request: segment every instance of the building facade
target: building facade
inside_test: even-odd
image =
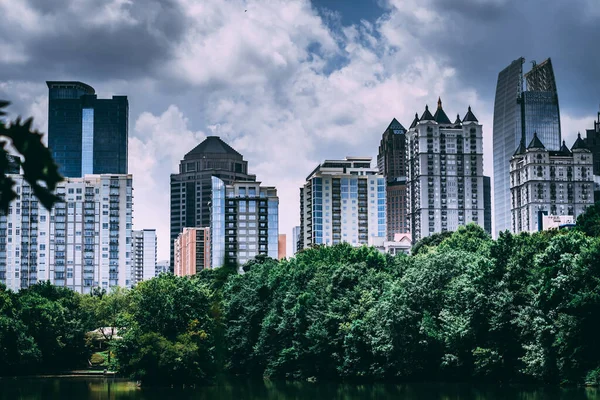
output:
[[[69,178],[58,184],[55,193],[65,201],[57,203],[50,212],[42,207],[33,195],[31,188],[20,175],[11,175],[16,182],[15,189],[19,196],[11,205],[8,214],[0,216],[0,282],[15,291],[48,279],[54,285],[70,288],[81,293],[90,293],[95,286],[108,290],[113,286],[131,287],[132,195],[132,175],[88,175],[82,178]]]
[[[170,273],[171,271],[170,265],[168,260],[162,260],[157,262],[155,272],[155,276],[158,276],[163,273]]]
[[[408,159],[409,168],[408,181],[409,212],[412,240],[415,242],[434,233],[457,230],[458,226],[475,223],[485,228],[485,205],[483,163],[483,133],[482,128],[470,107],[462,120],[458,116],[454,123],[450,122],[442,107],[442,103],[438,100],[438,107],[435,114],[431,114],[427,106],[420,119],[417,114],[407,133]]]
[[[595,202],[600,201],[600,112],[598,112],[597,120],[594,121],[594,125],[593,129],[586,130],[586,137],[584,140],[586,147],[591,151],[593,160],[593,169],[595,184],[594,194],[594,198]]]
[[[174,241],[182,231],[184,227],[209,227],[211,218],[210,207],[212,185],[211,178],[215,176],[227,184],[236,181],[256,181],[256,176],[248,174],[248,163],[244,160],[242,155],[236,151],[216,136],[209,136],[201,143],[185,155],[179,166],[179,173],[170,175],[170,263],[174,267]]]
[[[278,239],[278,260],[281,260],[286,258],[287,235],[285,234],[279,234]]]
[[[492,215],[491,184],[491,180],[489,176],[484,176],[483,185],[484,183],[484,192],[483,190],[484,198],[484,229],[488,234],[492,235]]]
[[[406,129],[394,118],[382,136],[377,161],[379,174],[383,175],[386,182],[387,240],[392,241],[396,233],[409,233],[407,194]]]
[[[301,213],[300,238],[301,246],[299,250],[317,245],[333,245],[346,242],[355,246],[371,244],[375,238],[386,238],[386,204],[385,179],[376,168],[371,168],[371,157],[347,157],[343,160],[327,160],[315,168],[307,178],[305,185],[300,190],[300,201]]]
[[[549,150],[559,150],[561,145],[560,116],[557,89],[552,64],[550,58],[539,64],[534,63],[531,70],[523,75],[523,66],[525,59],[520,57],[499,73],[498,77],[494,107],[493,131],[494,175],[494,196],[495,234],[511,228],[510,169],[510,159],[516,148],[523,144],[530,143],[535,132],[544,143]]]
[[[516,233],[523,232],[534,232],[542,229],[542,219],[544,215],[555,216],[573,216],[575,220],[589,205],[593,204],[593,165],[592,154],[579,136],[570,151],[564,143],[559,151],[547,150],[544,145],[535,134],[527,148],[521,144],[511,159],[510,170],[512,226],[512,231]]]
[[[301,237],[300,234],[301,230],[300,226],[294,226],[292,229],[292,249],[294,256],[301,248],[301,240],[300,242]]]
[[[584,140],[586,147],[591,151],[593,159],[593,171],[594,175],[600,176],[600,112],[598,112],[597,119],[594,123],[593,129],[586,130],[586,137]]]
[[[132,238],[133,242],[132,249],[132,286],[142,281],[150,279],[156,276],[157,252],[157,238],[155,229],[146,229],[142,230],[136,230],[132,232]]]
[[[212,181],[211,221],[211,265],[215,268],[220,267],[228,263],[238,266],[240,273],[244,264],[261,253],[277,260],[279,251],[278,241],[279,237],[278,222],[279,201],[276,188],[261,186],[260,182],[238,181],[227,184],[221,179],[213,176]]]
[[[98,99],[93,88],[85,83],[66,81],[48,81],[49,96],[48,117],[48,145],[62,175],[66,177],[82,177],[89,174],[126,174],[128,170],[128,100],[126,96],[114,96],[110,99]]]
[[[210,244],[211,240],[210,233],[210,228],[184,228],[175,241],[175,257],[174,274],[180,276],[188,276],[198,274],[202,269],[211,269],[210,257],[211,259],[211,249]]]

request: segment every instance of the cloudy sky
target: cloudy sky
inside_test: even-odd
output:
[[[128,95],[130,104],[129,163],[135,187],[134,229],[157,228],[159,236],[159,259],[168,259],[169,205],[169,174],[176,171],[180,158],[208,135],[219,135],[248,159],[250,169],[264,184],[277,186],[280,198],[280,232],[290,235],[293,226],[299,224],[299,188],[308,173],[323,159],[357,155],[376,156],[380,136],[394,116],[407,127],[416,112],[422,112],[426,103],[434,107],[439,95],[450,118],[471,106],[484,127],[486,173],[491,175],[493,96],[498,72],[519,56],[539,61],[552,56],[559,93],[563,135],[570,145],[578,132],[591,127],[600,103],[600,53],[596,47],[600,32],[600,8],[595,0],[294,0],[0,0],[0,99],[11,100],[14,115],[34,116],[37,127],[44,132],[47,125],[47,80],[79,80],[94,86],[99,96]]]

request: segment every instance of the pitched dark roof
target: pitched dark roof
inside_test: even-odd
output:
[[[478,122],[478,120],[472,112],[471,109],[470,105],[466,114],[462,121],[463,122],[467,121],[474,122]]]
[[[415,127],[419,121],[419,118],[417,113],[415,113],[415,117],[412,123],[411,124],[409,129],[411,129]]]
[[[184,159],[191,158],[197,158],[202,155],[209,154],[213,154],[232,155],[237,157],[242,158],[242,155],[231,147],[217,136],[208,136],[206,139],[185,155]]]
[[[426,120],[434,120],[434,118],[432,114],[430,112],[427,105],[426,104],[425,110],[420,119],[421,121]]]
[[[524,140],[521,140],[520,143],[519,147],[518,147],[513,155],[514,156],[515,156],[527,153],[526,152],[526,148],[524,142]]]
[[[545,149],[545,147],[541,141],[538,137],[536,132],[534,132],[534,134],[533,138],[527,148],[528,149]]]
[[[583,149],[587,149],[587,147],[584,142],[582,138],[580,133],[578,133],[578,137],[571,148],[571,150]]]
[[[566,145],[565,141],[563,139],[562,145],[559,151],[562,153],[564,153],[566,155],[571,155],[571,152]]]
[[[406,132],[406,129],[398,122],[396,118],[393,118],[387,129],[388,130],[401,130],[405,132]]]
[[[462,123],[460,117],[459,113],[458,115],[457,113],[457,117],[454,123],[456,125],[461,125]]]
[[[440,124],[448,124],[448,125],[452,124],[445,112],[443,110],[442,105],[441,98],[438,98],[438,106],[436,111],[434,115],[434,120]]]

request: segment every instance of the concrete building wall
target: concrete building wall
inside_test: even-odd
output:
[[[175,257],[174,274],[180,276],[188,276],[198,274],[201,270],[211,268],[210,259],[211,254],[210,235],[210,228],[184,228],[182,232],[175,241]]]
[[[132,175],[87,175],[82,178],[69,178],[58,184],[55,193],[65,201],[56,204],[51,211],[45,210],[33,196],[31,189],[19,174],[10,176],[15,180],[19,198],[11,205],[8,215],[0,216],[0,281],[15,291],[46,280],[58,286],[63,286],[82,293],[89,293],[95,286],[108,290],[114,286],[131,287],[132,231]]]
[[[279,234],[278,239],[278,259],[281,260],[286,258],[287,239],[287,235],[285,234]]]
[[[344,242],[357,246],[369,243],[370,237],[386,237],[386,202],[385,181],[376,168],[371,168],[371,157],[347,157],[343,160],[327,160],[317,167],[309,176],[301,191],[301,248],[307,248],[316,245],[333,245]]]
[[[133,231],[133,244],[132,277],[132,284],[134,285],[144,280],[152,279],[156,275],[157,241],[156,230],[152,229],[143,229],[145,230]]]

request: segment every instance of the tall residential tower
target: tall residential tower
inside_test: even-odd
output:
[[[452,123],[442,108],[441,100],[438,100],[438,108],[433,116],[427,106],[420,119],[417,114],[407,133],[408,161],[409,169],[408,182],[409,214],[413,243],[434,233],[456,230],[460,226],[473,222],[485,228],[486,224],[485,178],[483,174],[483,135],[482,128],[470,107],[462,120],[458,117]]]
[[[48,81],[49,95],[48,118],[48,147],[52,150],[52,155],[59,167],[59,172],[66,177],[82,177],[89,174],[128,174],[128,100],[126,96],[114,96],[110,99],[98,99],[93,88],[85,83],[69,81]]]
[[[318,245],[333,245],[346,242],[356,246],[372,244],[375,238],[386,238],[386,212],[385,179],[376,168],[371,168],[371,157],[347,157],[343,160],[326,160],[315,168],[307,178],[305,185],[300,190],[300,237],[298,250]]]
[[[494,176],[494,198],[495,234],[511,228],[510,175],[510,164],[511,156],[520,145],[530,143],[535,133],[546,145],[549,150],[556,151],[560,150],[561,144],[560,117],[557,90],[552,64],[550,58],[539,64],[533,63],[532,70],[523,75],[523,66],[525,59],[520,57],[499,73],[497,84],[494,108],[493,131]]]
[[[171,193],[170,202],[170,266],[175,266],[174,253],[174,242],[185,227],[209,227],[211,219],[210,208],[212,189],[211,177],[216,177],[222,180],[226,184],[236,181],[256,181],[255,175],[248,174],[248,163],[244,160],[242,155],[216,136],[208,136],[205,140],[185,155],[179,166],[179,173],[171,175],[170,189]]]
[[[407,194],[406,132],[406,129],[394,118],[382,136],[377,161],[379,173],[384,176],[386,183],[387,227],[387,240],[392,241],[396,233],[409,233]]]

